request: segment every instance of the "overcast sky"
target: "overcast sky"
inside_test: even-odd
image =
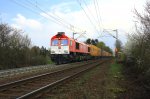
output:
[[[102,31],[105,29],[111,33],[113,36],[116,33],[110,30],[118,29],[119,38],[123,43],[124,45],[127,40],[126,36],[128,33],[132,33],[134,28],[134,21],[135,21],[133,12],[135,7],[138,11],[142,12],[143,11],[146,0],[95,0],[95,4],[93,0],[0,0],[0,21],[4,23],[7,23],[16,28],[22,29],[31,39],[33,44],[39,46],[43,46],[49,48],[50,46],[50,38],[58,32],[60,31],[64,31],[69,37],[72,37],[73,29],[75,32],[84,33],[86,30],[86,34],[85,34],[79,38],[80,34],[76,34],[74,38],[78,38],[79,41],[83,41],[87,39],[88,38],[98,39],[99,41],[103,41],[110,47],[114,49],[114,47],[115,39],[107,34],[107,33]],[[95,8],[96,6],[97,10]],[[91,20],[92,22],[89,21]]]

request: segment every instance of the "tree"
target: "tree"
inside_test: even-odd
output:
[[[11,68],[18,67],[22,65],[27,64],[29,60],[29,48],[27,48],[31,45],[30,41],[31,42],[29,38],[27,38],[29,37],[25,35],[21,35],[23,34],[22,30],[18,30],[13,28],[6,24],[0,24],[0,53],[1,57],[0,55],[1,64],[0,62],[1,68]]]
[[[102,42],[98,42],[97,44],[97,48],[98,47],[103,49],[105,47],[105,43],[101,41]]]
[[[88,38],[85,42],[86,44],[90,44],[97,45],[98,41],[99,43],[98,39],[94,39],[96,40]]]
[[[96,45],[96,43],[94,39],[92,39],[91,42],[92,45]]]
[[[40,50],[40,55],[43,55],[45,58],[47,54],[47,51],[45,47],[44,49],[43,45]]]
[[[31,41],[28,36],[23,34],[24,32],[21,30],[20,30],[13,28],[6,24],[0,24],[0,69],[4,69],[11,68],[27,66],[34,65],[39,65],[46,64],[48,59],[49,52],[43,46],[40,48],[37,46],[31,46]]]
[[[91,39],[89,38],[84,42],[87,44],[91,44]]]
[[[150,59],[149,56],[150,58],[150,48],[149,44],[150,40],[150,16],[149,18],[150,14],[150,2],[147,2],[145,8],[145,13],[143,14],[138,13],[138,12],[136,9],[135,12],[137,18],[137,22],[141,25],[137,26],[136,24],[135,30],[136,28],[136,33],[135,33],[131,35],[130,36],[129,41],[133,43],[130,44],[132,44],[132,48],[129,48],[131,52],[131,53],[135,60],[135,64],[137,67],[137,71],[140,72],[147,72],[145,71],[150,70],[150,68],[148,67],[150,67],[149,63]]]
[[[97,44],[99,42],[98,39],[95,39],[95,43]]]
[[[9,45],[9,41],[10,35],[9,37],[11,30],[12,32],[12,28],[10,27],[6,24],[0,24],[0,47],[10,46]]]
[[[150,88],[150,63],[149,65],[150,59],[150,43],[149,45],[150,39],[150,8],[150,2],[147,2],[146,4],[144,13],[140,13],[136,10],[135,9],[135,13],[138,24],[135,25],[135,32],[128,36],[128,44],[126,44],[126,49],[125,51],[128,56],[128,57],[132,57],[132,62],[133,64],[129,67],[133,70],[131,72],[135,74],[136,78],[136,79],[140,80],[137,82],[143,82],[141,83],[142,85],[140,86],[148,86],[143,88],[145,88],[145,90],[144,91]]]
[[[113,52],[111,48],[107,46],[106,47],[105,45],[104,50],[112,54]]]

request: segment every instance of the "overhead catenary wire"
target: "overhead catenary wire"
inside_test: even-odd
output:
[[[16,3],[16,4],[21,6],[25,8],[30,10],[35,13],[51,21],[68,29],[72,31],[76,31],[74,30],[77,29],[81,31],[81,29],[73,25],[66,21],[62,18],[55,14],[56,15],[53,15],[49,13],[48,13],[43,9],[41,7],[40,8],[38,4],[37,6],[37,1],[35,5],[33,2],[32,2],[28,0],[26,2],[22,3],[21,3],[16,0],[9,0],[12,2]],[[46,15],[41,15],[41,12],[44,14]],[[69,28],[72,27],[71,26],[75,28],[73,29]]]
[[[98,13],[99,23],[100,21],[102,28],[103,26],[103,29],[102,33],[104,33],[105,30],[104,27],[101,16],[100,12],[101,13],[99,6],[99,4],[98,0],[95,0],[97,7]],[[102,36],[99,37],[105,36],[105,34],[101,34]],[[107,33],[112,36],[114,36],[110,34],[112,33]],[[108,31],[107,30],[107,32],[108,32]]]
[[[49,17],[50,17],[55,20],[57,21],[66,27],[67,27],[68,29],[70,24],[65,23],[67,22],[62,22],[60,18],[57,18],[52,15],[48,13],[43,9],[36,4],[32,3],[31,1],[27,0],[27,2],[34,6],[36,8],[40,11],[41,11],[46,15]]]
[[[96,23],[97,21],[93,13],[88,6],[85,0],[83,0],[83,2],[85,5],[90,14],[93,18]]]
[[[83,2],[85,5],[88,11],[94,20],[96,24],[97,22],[98,24],[98,29],[99,27],[98,35],[101,36],[100,31],[101,27],[100,26],[100,20],[98,23],[93,13],[89,8],[85,0],[83,0]],[[98,9],[99,9],[99,8],[98,7]],[[97,18],[98,18],[98,17],[97,16]]]
[[[45,10],[45,9],[43,9],[41,7],[39,7],[39,5],[37,4],[37,2],[35,4],[32,1],[26,0],[29,4],[34,5],[35,8],[37,8],[42,11],[43,13],[48,14],[49,16],[52,17],[53,19],[58,20],[59,22],[63,23],[63,24],[70,25],[70,23],[69,23],[63,19],[62,18],[55,14],[54,16],[51,14],[50,13],[47,13],[48,11],[47,9]],[[47,11],[46,10],[47,10]],[[54,13],[53,14],[54,14]]]
[[[101,29],[100,24],[99,12],[98,8],[99,10],[98,5],[98,4],[97,0],[92,0],[94,1],[94,5],[97,18],[98,22],[98,27],[100,32],[100,27]],[[101,34],[100,33],[100,35],[101,35]]]
[[[56,14],[54,13],[50,14],[53,16],[54,16],[59,20],[63,22],[64,23],[68,24],[70,26],[70,30],[75,31],[75,29],[79,30],[80,31],[84,31],[82,29],[70,23]],[[48,13],[49,10],[45,8],[43,9],[47,10]],[[36,1],[36,6],[38,6],[37,3]],[[32,1],[26,0],[30,2]],[[52,14],[53,14],[54,15],[52,15]]]
[[[95,31],[96,29],[97,33],[99,32],[96,27],[95,25],[90,18],[86,12],[84,8],[83,8],[81,3],[80,0],[77,0],[77,2],[80,6],[81,8],[84,12],[86,16],[94,28]]]
[[[98,22],[99,26],[98,27],[100,26],[100,22],[99,18],[98,11],[96,3],[97,3],[96,0],[92,0],[94,1],[94,5],[95,9]]]
[[[103,24],[101,16],[101,12],[99,6],[99,2],[96,0],[97,7],[98,11],[99,18],[102,28],[103,26]]]
[[[63,23],[66,23],[66,25],[68,25],[70,30],[72,30],[74,33],[76,28],[77,29],[80,30],[80,32],[76,32],[77,33],[81,36],[82,35],[83,36],[83,33],[86,34],[85,32],[83,32],[83,30],[75,26],[65,20],[59,16],[53,13],[54,14],[54,16],[50,14],[50,16],[52,16],[54,18],[60,21],[62,21]],[[44,9],[42,9],[37,5],[37,2],[35,6],[38,7],[39,9],[42,10],[45,14],[49,14],[49,13],[46,13],[46,11]],[[29,2],[33,4],[31,1],[27,0]],[[80,32],[82,32],[80,33]],[[54,17],[55,16],[55,17]],[[84,37],[85,37],[85,36]]]
[[[25,3],[21,3],[15,0],[9,0],[12,2],[25,8],[30,10],[30,11],[43,17],[53,22],[66,28],[67,28],[69,27],[65,26],[61,23],[60,22],[49,17],[44,16],[39,13],[39,10],[35,10],[35,8],[33,11],[33,7],[29,6],[30,5],[25,5]]]

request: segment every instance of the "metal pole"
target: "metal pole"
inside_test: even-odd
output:
[[[74,40],[74,35],[78,33],[74,33],[73,31],[73,38]]]
[[[118,41],[118,30],[116,28],[116,38]]]
[[[118,44],[118,32],[116,28],[116,41]],[[116,45],[117,50],[116,55],[116,60],[118,60],[118,49]]]
[[[118,50],[117,46],[118,40],[118,30],[116,28],[115,30],[111,30],[111,31],[115,31],[116,32],[116,36],[113,35],[109,33],[109,35],[110,35],[114,38],[116,39],[116,43],[115,56],[117,61],[118,55]],[[105,31],[106,31],[106,29],[102,30]]]
[[[118,30],[117,29],[113,31],[117,32],[116,33],[116,50],[115,54],[117,54],[115,56],[117,61],[118,55],[118,50],[117,46],[118,40]]]

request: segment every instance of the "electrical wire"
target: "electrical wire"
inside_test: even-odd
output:
[[[82,6],[81,2],[79,1],[81,0],[77,0],[77,2],[80,6],[81,8],[84,12],[86,16],[96,31],[99,32],[96,27],[95,25],[90,18]]]
[[[103,28],[103,24],[100,12],[101,12],[99,6],[99,2],[96,0],[97,7],[98,11],[99,19],[102,26]]]
[[[55,14],[54,15],[50,13],[46,13],[49,12],[44,9],[40,7],[39,6],[36,1],[36,4],[35,4],[32,2],[28,0],[27,0],[24,2],[20,2],[16,0],[9,0],[12,2],[27,9],[28,9],[33,12],[51,21],[68,29],[74,32],[79,34],[81,36],[82,34],[82,36],[86,37],[84,35],[87,35],[85,33],[85,31],[83,35],[83,31],[84,30],[79,29],[81,28],[76,27],[68,22],[66,21],[62,18]],[[75,29],[79,30],[79,32],[75,32]],[[44,14],[46,15],[41,15],[40,13],[42,12]]]
[[[94,15],[90,9],[89,8],[85,0],[83,0],[84,3],[91,16],[92,16],[95,22],[97,22],[97,21]]]
[[[16,0],[9,0],[12,2],[25,8],[28,9],[33,12],[51,21],[68,29],[72,31],[74,31],[74,29],[71,29],[70,26],[75,27],[73,28],[80,29],[71,24],[66,21],[57,15],[52,15],[48,13],[40,7],[38,6],[40,5],[35,4],[32,2],[28,0],[26,0],[26,2],[21,3]],[[40,12],[44,13],[46,16],[40,14]]]
[[[57,18],[52,15],[48,13],[43,9],[41,8],[36,4],[35,4],[28,0],[26,0],[28,3],[32,5],[40,11],[41,11],[46,15],[57,21],[62,24],[66,27],[67,27],[67,29],[70,24],[68,25],[69,24],[65,24],[65,22],[61,22],[61,19]]]
[[[97,3],[96,0],[94,0],[94,5],[95,9],[98,22],[98,25],[100,31],[100,21],[98,11],[96,3]],[[100,32],[99,35],[101,35]]]
[[[50,18],[51,17],[47,17],[40,14],[39,11],[35,10],[34,8],[34,11],[32,7],[28,5],[28,6],[24,4],[26,3],[21,3],[15,0],[9,0],[12,2],[18,5],[30,10],[30,11],[43,17],[53,22],[62,26],[62,24],[55,20]],[[65,26],[63,26],[66,28],[69,28]]]

